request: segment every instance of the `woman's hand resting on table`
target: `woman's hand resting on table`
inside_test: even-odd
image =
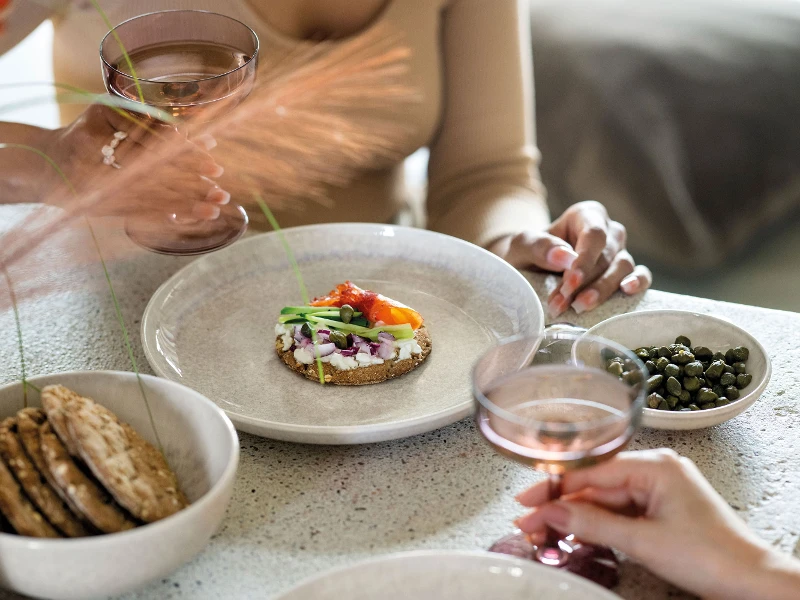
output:
[[[692,462],[668,449],[623,453],[603,464],[566,473],[563,479],[563,495],[560,501],[548,502],[548,481],[542,481],[517,496],[519,503],[534,510],[516,521],[517,526],[536,540],[542,538],[546,525],[574,534],[581,541],[613,547],[643,564],[657,575],[704,598],[732,600],[786,600],[800,598],[800,562],[777,552],[755,536],[733,510],[717,493]]]
[[[571,306],[579,313],[591,310],[609,298],[619,289],[625,294],[632,295],[646,290],[651,284],[652,276],[647,266],[637,266],[625,247],[627,234],[624,225],[610,219],[604,206],[596,201],[584,201],[571,206],[543,232],[528,231],[496,241],[489,249],[518,268],[534,267],[553,272],[564,272],[562,285],[549,298],[548,311],[552,317],[558,316]]]
[[[90,215],[99,216],[112,215],[162,219],[165,211],[202,219],[215,219],[219,214],[219,206],[229,202],[230,194],[219,187],[212,179],[221,176],[223,170],[207,152],[217,144],[209,135],[192,141],[173,127],[150,123],[150,130],[132,122],[106,106],[97,104],[90,106],[72,125],[47,133],[42,149],[61,169],[81,196],[103,189],[101,201],[86,210]],[[73,201],[58,175],[50,168],[39,184],[39,189],[44,201],[66,206]],[[127,137],[119,141],[114,153],[119,169],[103,163],[102,148],[112,142],[116,131],[127,132]]]

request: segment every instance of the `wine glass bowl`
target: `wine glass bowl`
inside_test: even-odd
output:
[[[574,331],[546,330],[541,336],[516,338],[492,348],[477,363],[473,372],[473,389],[476,402],[476,426],[483,436],[501,455],[550,475],[550,500],[561,497],[561,476],[569,470],[585,467],[606,460],[625,448],[639,425],[645,398],[646,369],[633,352],[613,342]],[[549,530],[546,542],[532,552],[537,561],[554,566],[568,566],[573,553],[579,545],[569,536]],[[611,360],[623,364],[624,379],[608,372],[606,366]]]
[[[101,65],[106,89],[112,96],[160,109],[172,118],[181,131],[191,136],[195,125],[209,121],[232,110],[248,96],[255,84],[259,47],[258,37],[249,27],[235,19],[211,12],[192,10],[171,10],[144,14],[125,21],[106,34],[100,46]],[[163,222],[156,224],[130,219],[126,225],[127,234],[138,244],[156,252],[183,255],[199,254],[229,245],[246,231],[248,220],[245,210],[234,202],[220,207],[220,215],[217,219],[205,221],[171,213],[166,206]],[[151,127],[155,120],[144,114],[130,111]]]

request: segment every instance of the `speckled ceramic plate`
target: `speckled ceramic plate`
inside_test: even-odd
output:
[[[484,552],[423,551],[391,555],[330,572],[300,585],[275,600],[341,600],[371,600],[377,598],[384,600],[483,600],[493,598],[509,600],[622,600],[618,596],[584,579],[561,570],[507,556]]]
[[[432,338],[432,354],[419,368],[399,378],[374,385],[355,387],[322,386],[291,371],[279,360],[274,349],[274,326],[282,306],[302,304],[299,287],[277,233],[258,235],[198,259],[176,274],[156,292],[145,310],[142,325],[144,351],[155,373],[193,388],[222,406],[239,430],[271,438],[307,443],[340,444],[376,442],[418,434],[453,423],[471,413],[470,371],[477,358],[500,338],[516,334],[536,334],[542,330],[544,320],[540,302],[525,278],[499,258],[465,241],[423,230],[370,224],[330,224],[289,229],[283,232],[295,255],[311,296],[322,295],[347,278],[413,307],[423,315]]]

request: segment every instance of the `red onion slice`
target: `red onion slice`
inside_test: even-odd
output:
[[[382,359],[386,360],[391,359],[394,353],[394,347],[392,343],[388,342],[389,343],[381,343],[377,351],[377,355]]]
[[[322,357],[328,356],[334,353],[336,349],[335,343],[324,343],[317,346],[319,352],[319,356]],[[316,358],[316,351],[315,353],[314,353]]]

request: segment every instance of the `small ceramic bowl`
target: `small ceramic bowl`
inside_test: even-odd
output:
[[[38,539],[0,533],[0,587],[38,598],[69,599],[115,596],[132,590],[169,574],[201,551],[219,526],[231,497],[239,456],[238,438],[230,421],[216,405],[195,391],[176,383],[150,376],[141,376],[167,459],[191,503],[189,507],[168,518],[121,533],[74,539]],[[108,407],[153,444],[154,438],[135,374],[126,372],[92,371],[41,376],[29,380],[38,387],[59,383]],[[0,419],[13,415],[23,406],[22,385],[17,383],[0,387]],[[39,394],[29,388],[29,405],[39,406]]]
[[[754,376],[751,384],[741,392],[740,398],[727,406],[692,412],[680,412],[664,411],[645,408],[642,422],[644,426],[658,429],[681,430],[704,428],[730,420],[745,411],[760,397],[769,382],[771,374],[771,362],[763,346],[749,333],[728,321],[711,315],[675,310],[653,310],[627,313],[608,319],[589,329],[589,334],[615,341],[631,349],[647,346],[659,346],[673,344],[677,336],[682,335],[689,337],[693,345],[703,345],[715,352],[723,352],[735,346],[747,346],[750,352],[746,371]]]

